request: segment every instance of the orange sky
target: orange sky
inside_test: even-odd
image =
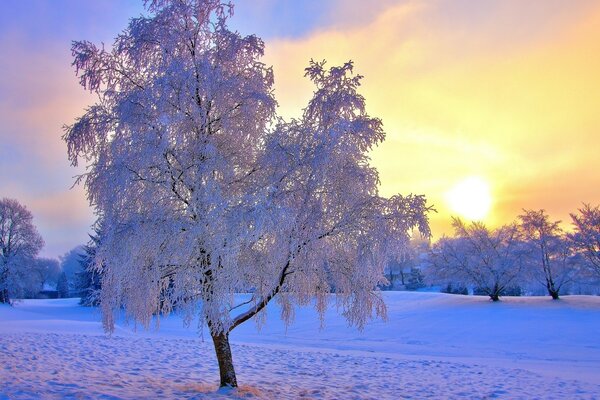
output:
[[[490,1],[469,20],[470,9],[463,9],[459,18],[449,19],[448,12],[461,13],[457,8],[466,3],[447,0],[393,3],[367,24],[319,30],[301,38],[268,41],[266,63],[275,65],[276,93],[284,115],[297,115],[313,90],[302,74],[302,68],[310,58],[326,59],[332,64],[354,59],[358,73],[365,76],[363,89],[370,114],[382,118],[388,135],[386,142],[372,154],[381,175],[383,194],[424,192],[439,212],[430,217],[435,237],[450,232],[449,224],[452,211],[445,200],[446,194],[456,183],[469,176],[477,176],[488,181],[492,192],[492,208],[485,221],[492,225],[509,222],[524,208],[544,208],[556,219],[569,220],[568,214],[584,202],[598,203],[600,199],[600,79],[600,3],[572,1]]]

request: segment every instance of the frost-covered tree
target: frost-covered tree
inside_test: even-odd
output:
[[[584,204],[582,208],[578,209],[578,213],[574,213],[570,214],[574,227],[574,232],[568,236],[573,244],[581,253],[585,258],[590,271],[596,274],[596,276],[600,276],[600,206],[593,207],[588,204]]]
[[[453,225],[455,232],[455,238],[442,238],[433,246],[431,254],[431,262],[437,279],[449,281],[459,285],[471,285],[487,295],[494,301],[498,301],[503,292],[516,283],[521,274],[524,262],[525,252],[519,239],[517,226],[513,224],[503,226],[494,230],[488,228],[480,222],[474,222],[467,226],[460,219],[454,218]]]
[[[45,286],[55,287],[60,273],[60,266],[57,259],[43,258],[37,258],[25,257],[18,259],[18,262],[14,264],[11,281],[11,287],[12,297],[29,298],[36,298]]]
[[[83,245],[78,245],[59,257],[61,270],[66,273],[69,284],[69,288],[75,291],[79,290],[77,286],[78,277],[82,271],[82,266],[80,262],[81,258],[85,251]]]
[[[428,235],[425,199],[421,196],[379,197],[377,171],[369,165],[368,152],[384,139],[381,121],[366,114],[364,98],[357,92],[361,77],[353,74],[351,63],[327,69],[323,63],[312,62],[306,72],[317,88],[301,119],[286,122],[276,118],[272,70],[259,61],[265,47],[259,38],[230,31],[226,25],[233,7],[216,0],[158,0],[146,2],[150,16],[133,19],[109,50],[86,42],[74,42],[73,53],[82,86],[98,95],[99,101],[65,131],[71,163],[88,162],[88,171],[83,177],[90,202],[104,222],[104,231],[95,256],[95,267],[102,275],[101,305],[105,327],[113,330],[115,312],[122,309],[132,318],[148,326],[154,314],[171,312],[175,307],[190,319],[196,315],[209,328],[219,364],[221,386],[238,386],[229,344],[230,330],[266,311],[265,306],[276,298],[282,306],[282,319],[292,321],[294,304],[306,304],[315,297],[317,310],[323,315],[329,294],[334,289],[341,310],[350,322],[360,327],[375,313],[384,316],[385,304],[374,290],[383,280],[383,265],[392,252],[408,244],[408,230],[416,226]],[[236,291],[252,291],[251,299],[236,304]]]
[[[428,238],[423,238],[416,234],[411,239],[409,245],[405,248],[399,249],[399,254],[394,254],[390,260],[388,260],[385,270],[385,274],[388,281],[387,285],[383,286],[384,289],[393,290],[400,289],[415,290],[423,286],[423,266],[426,264],[425,259],[429,252],[430,243]]]
[[[31,275],[35,282],[35,284],[31,285],[30,294],[35,295],[41,290],[43,289],[44,285],[48,285],[57,284],[61,271],[60,265],[58,259],[44,258],[36,258],[33,262],[29,275]]]
[[[16,200],[3,197],[0,201],[0,303],[9,303],[11,298],[23,292],[23,284],[28,281],[22,277],[29,275],[34,264],[34,260],[44,243],[33,223],[33,217],[30,211]]]
[[[398,261],[398,258],[394,258],[388,261],[385,269],[385,273],[387,281],[387,284],[381,288],[388,290],[406,290],[413,291],[425,287],[425,278],[422,270],[418,263],[422,260],[416,257],[420,255],[409,254]]]
[[[566,239],[564,231],[560,227],[560,221],[550,221],[548,214],[543,210],[524,210],[523,214],[518,217],[520,221],[519,228],[522,235],[522,239],[527,251],[526,259],[528,266],[528,275],[545,287],[549,295],[554,299],[559,299],[560,289],[573,281],[576,273],[576,268],[574,264],[574,256],[571,245]]]

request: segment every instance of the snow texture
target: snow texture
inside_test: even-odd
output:
[[[380,399],[425,398],[508,399],[594,399],[600,396],[600,346],[597,340],[600,333],[600,297],[567,296],[555,303],[548,298],[508,298],[499,303],[492,303],[483,297],[449,295],[433,293],[384,293],[389,309],[389,322],[371,322],[362,333],[347,327],[347,322],[332,310],[325,315],[325,328],[321,331],[316,311],[306,307],[299,308],[293,325],[287,329],[275,314],[280,311],[275,305],[270,306],[268,321],[258,333],[250,322],[232,333],[232,343],[240,388],[232,391],[218,391],[218,368],[211,343],[197,338],[197,330],[183,328],[181,319],[174,315],[162,320],[160,330],[136,330],[121,320],[110,338],[103,333],[97,309],[77,306],[77,299],[22,301],[14,307],[0,306],[0,399],[78,398],[129,399],[135,398]]]

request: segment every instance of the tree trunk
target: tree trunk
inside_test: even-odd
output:
[[[10,301],[7,289],[0,289],[0,304],[6,303],[10,303]]]
[[[498,284],[499,283],[495,283],[489,295],[492,301],[495,302],[499,301],[500,293],[501,295],[501,290]]]
[[[237,387],[237,381],[233,363],[232,355],[230,347],[228,333],[221,333],[217,334],[211,334],[213,341],[219,366],[220,376],[220,387]]]
[[[551,279],[549,280],[547,280],[547,289],[549,294],[552,298],[554,300],[558,300],[559,298],[559,291],[555,288],[554,283]]]

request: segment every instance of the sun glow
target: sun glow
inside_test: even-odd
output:
[[[487,216],[491,207],[492,200],[490,186],[488,182],[482,178],[478,177],[469,177],[460,181],[451,188],[446,194],[446,200],[449,207],[452,211],[460,216],[470,220],[482,220]]]

